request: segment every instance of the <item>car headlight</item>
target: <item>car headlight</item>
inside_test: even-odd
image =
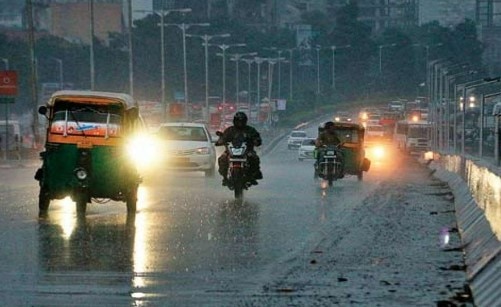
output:
[[[210,149],[207,147],[196,148],[196,153],[202,155],[208,155],[210,153]]]
[[[74,170],[75,175],[77,178],[77,179],[82,181],[86,179],[87,179],[88,175],[87,171],[83,168],[78,168]]]

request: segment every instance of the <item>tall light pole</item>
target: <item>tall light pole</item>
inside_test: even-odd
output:
[[[34,28],[33,11],[33,5],[32,0],[26,0],[26,5],[28,29],[28,39],[30,54],[30,58],[31,66],[30,64],[31,86],[32,112],[32,125],[31,127],[34,138],[32,146],[33,148],[37,148],[40,137],[38,128],[39,124],[38,117],[38,95],[37,80],[35,48]]]
[[[222,76],[223,80],[222,81],[223,85],[222,100],[223,105],[222,114],[222,119],[223,127],[226,121],[225,115],[226,117],[226,65],[226,61],[225,57],[226,53],[226,50],[232,47],[243,47],[247,45],[243,43],[239,43],[237,44],[212,44],[209,46],[215,46],[221,49],[222,53],[217,55],[222,55]]]
[[[63,90],[64,85],[63,68],[63,61],[61,59],[57,58],[52,58],[58,63],[59,73],[59,89],[62,90]]]
[[[137,12],[153,13],[160,17],[160,43],[161,65],[161,94],[162,116],[162,120],[165,121],[167,116],[166,115],[166,108],[167,108],[165,96],[165,52],[164,18],[172,12],[176,12],[185,13],[191,12],[191,8],[178,9],[164,10],[162,6],[162,10],[137,10]]]
[[[290,48],[292,49],[288,49],[289,53],[289,100],[292,100],[293,98],[293,52],[294,48]]]
[[[247,100],[249,111],[250,114],[251,110],[251,66],[254,61],[253,59],[242,59],[242,61],[246,63],[248,67],[248,89]]]
[[[200,35],[186,34],[187,37],[198,37],[202,39],[203,41],[204,50],[205,56],[205,95],[206,121],[209,122],[210,111],[209,108],[210,108],[209,103],[209,64],[208,66],[209,60],[209,55],[208,50],[209,42],[212,38],[217,37],[223,38],[228,37],[230,37],[230,34],[226,33],[225,34],[213,35]]]
[[[90,86],[91,90],[95,90],[95,66],[94,61],[95,63],[94,54],[94,0],[90,0],[89,2],[90,18]]]
[[[379,73],[381,77],[382,75],[382,52],[383,48],[388,47],[392,47],[396,46],[396,43],[392,43],[394,44],[380,45],[378,46],[379,50]]]
[[[5,117],[6,121],[5,140],[5,147],[3,150],[3,159],[6,160],[7,160],[7,152],[9,148],[8,140],[9,130],[9,102],[5,103]],[[9,60],[6,58],[2,58],[0,59],[4,62],[5,70],[9,70]],[[0,147],[2,147],[3,144],[0,143]]]
[[[184,95],[185,115],[186,117],[188,104],[188,92],[187,71],[186,50],[186,30],[193,26],[199,26],[206,27],[211,25],[208,23],[192,23],[190,24],[182,23],[180,24],[165,24],[165,26],[176,26],[180,29],[182,30],[182,34],[183,54],[183,60],[184,82]]]
[[[225,61],[226,50],[232,47],[243,47],[247,45],[243,43],[239,43],[237,44],[210,44],[210,46],[214,46],[219,47],[222,51],[221,55],[222,57],[222,67],[223,65],[222,72],[222,76],[223,80],[222,81],[223,85],[222,96],[222,102],[225,103],[226,101],[226,59]]]
[[[249,53],[239,53],[231,54],[231,60],[235,61],[236,67],[236,98],[237,106],[238,108],[239,100],[239,62],[242,56],[253,56],[257,55],[257,52],[251,52]]]
[[[254,60],[257,65],[257,78],[256,87],[257,91],[256,96],[256,103],[259,111],[260,99],[260,67],[263,62],[264,62],[264,58],[259,57],[255,57],[255,59]]]
[[[129,26],[128,33],[128,49],[129,57],[128,61],[129,67],[129,93],[132,97],[134,93],[133,84],[133,56],[132,35],[133,22],[132,15],[132,0],[127,0],[128,22]]]
[[[335,90],[336,90],[336,77],[335,68],[336,70],[335,61],[335,54],[336,50],[340,49],[349,48],[351,47],[351,45],[347,45],[339,47],[334,45],[332,47],[331,45],[332,55],[332,89]]]
[[[320,93],[320,54],[321,46],[318,45],[314,48],[316,49],[317,57],[317,92],[317,97]]]

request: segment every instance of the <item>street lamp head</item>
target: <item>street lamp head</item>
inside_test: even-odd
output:
[[[501,80],[501,76],[497,76],[499,77],[488,78],[484,78],[484,81],[489,82],[500,82]]]

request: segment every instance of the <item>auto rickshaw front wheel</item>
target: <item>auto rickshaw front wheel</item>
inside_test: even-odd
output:
[[[136,213],[137,207],[137,197],[138,185],[134,185],[129,191],[127,194],[125,201],[126,202],[127,210],[128,213]]]
[[[360,171],[357,175],[358,181],[363,181],[363,177],[364,175],[363,171]]]
[[[87,194],[83,192],[80,192],[73,196],[73,197],[76,204],[76,208],[77,214],[85,214],[88,201],[89,198],[88,198]]]
[[[50,204],[50,198],[49,193],[46,188],[41,187],[40,189],[39,196],[39,213],[43,213],[47,212]]]

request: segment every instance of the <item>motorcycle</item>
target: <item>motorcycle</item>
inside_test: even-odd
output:
[[[243,199],[243,191],[248,189],[251,185],[250,180],[250,169],[248,161],[248,146],[245,140],[237,139],[225,144],[226,151],[228,155],[229,166],[228,173],[228,188],[234,191],[235,199],[239,200]],[[220,132],[215,133],[221,138],[222,133]]]
[[[315,170],[315,178],[319,177],[327,181],[329,186],[333,186],[333,182],[344,177],[343,168],[340,149],[342,145],[340,144],[338,145],[334,145],[324,146],[318,150],[318,154],[320,155],[318,164]]]

